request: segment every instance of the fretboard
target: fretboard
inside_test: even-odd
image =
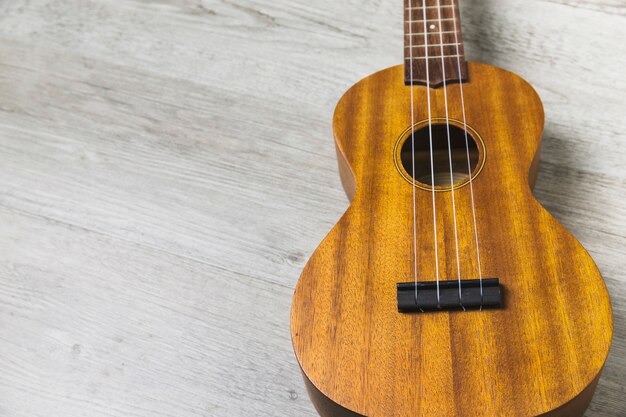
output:
[[[445,82],[459,82],[467,79],[467,67],[464,57],[458,0],[404,0],[405,12],[405,81],[406,85],[417,84],[429,85],[433,87],[439,86]]]

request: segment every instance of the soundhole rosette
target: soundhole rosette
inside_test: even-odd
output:
[[[469,184],[470,180],[468,165],[468,147],[472,182],[480,174],[485,164],[486,154],[484,142],[478,132],[468,125],[464,126],[463,122],[455,119],[448,119],[446,124],[446,118],[433,118],[429,121],[432,128],[433,146],[432,159],[434,171],[434,178],[431,174],[431,163],[430,140],[431,130],[428,119],[420,121],[408,128],[399,135],[394,148],[394,163],[401,176],[409,183],[422,190],[429,191],[444,192],[463,187]],[[411,141],[415,141],[413,158],[411,157],[412,149]],[[452,157],[452,177],[450,173],[450,153]],[[412,161],[415,161],[415,177],[413,177]],[[448,131],[450,135],[450,150],[448,146]],[[467,132],[467,146],[466,143],[466,130]]]

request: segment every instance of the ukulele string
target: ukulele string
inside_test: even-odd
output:
[[[457,217],[455,199],[453,167],[452,163],[451,140],[449,120],[449,115],[446,79],[444,45],[443,37],[442,18],[440,0],[437,0],[438,24],[438,28],[440,36],[440,45],[443,87],[444,101],[446,124],[448,149],[451,189],[451,201],[453,214],[454,230],[455,244],[459,300],[460,305],[464,311],[465,309],[462,302],[461,283],[461,273],[458,236],[457,223]]]
[[[468,169],[470,194],[475,240],[480,289],[480,294],[481,300],[480,311],[483,311],[483,281],[477,227],[475,206],[474,202],[473,179],[470,158],[466,116],[464,97],[463,84],[462,80],[459,80],[460,96],[466,149]],[[457,69],[460,78],[461,75],[461,63],[458,33],[456,14],[453,20],[457,60]],[[488,351],[484,347],[484,339],[478,331],[478,338],[481,352],[485,353],[487,365],[491,364],[491,358]],[[495,397],[493,380],[491,380],[490,388],[492,401]],[[460,13],[456,7],[456,0],[451,1],[453,13]],[[483,367],[483,380],[490,380],[486,376],[485,370]]]
[[[413,130],[415,124],[414,107],[413,69],[413,48],[412,23],[412,0],[408,0],[408,23],[409,31],[410,77],[410,98],[411,120],[411,139],[412,170],[412,178],[415,178],[415,138]],[[417,284],[418,280],[417,275],[417,235],[416,212],[416,196],[415,187],[413,186],[412,194],[413,210],[413,270],[415,285],[415,302],[418,307],[418,288]]]
[[[429,147],[430,164],[431,174],[431,192],[432,200],[433,222],[434,242],[435,264],[437,303],[437,307],[441,309],[440,296],[440,278],[439,265],[438,242],[437,224],[435,182],[434,168],[433,145],[432,115],[431,104],[430,78],[429,69],[430,63],[428,37],[427,14],[426,0],[422,0],[423,22],[424,29],[423,32],[424,36],[425,54],[426,82],[426,87],[428,110]]]
[[[483,308],[483,280],[478,236],[477,227],[475,204],[473,188],[473,180],[470,156],[465,106],[464,97],[463,84],[462,80],[459,80],[460,95],[461,101],[463,123],[465,139],[469,180],[470,195],[472,211],[477,261],[479,279],[481,303],[480,310]],[[458,72],[460,78],[461,75],[461,64],[459,43],[457,25],[455,16],[453,20]],[[457,10],[456,5],[456,0],[452,0],[452,6],[453,14]]]

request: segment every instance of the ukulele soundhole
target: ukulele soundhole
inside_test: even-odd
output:
[[[472,180],[477,176],[484,162],[482,144],[477,134],[468,128],[466,141],[466,134],[463,128],[452,123],[447,124],[438,120],[432,122],[432,173],[431,169],[431,147],[430,142],[431,130],[427,121],[418,123],[412,133],[405,133],[399,151],[396,155],[396,165],[401,165],[401,173],[409,182],[413,182],[417,187],[430,190],[435,187],[436,191],[444,191],[463,186],[469,182],[471,172]],[[413,171],[413,163],[415,163],[415,168]]]

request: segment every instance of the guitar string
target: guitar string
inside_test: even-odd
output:
[[[473,188],[473,180],[469,148],[469,142],[467,130],[467,126],[464,96],[463,84],[460,79],[459,84],[464,132],[466,149],[469,180],[470,195],[472,211],[475,240],[478,270],[481,302],[480,309],[481,311],[483,308],[483,279],[478,236],[477,227],[475,204]],[[461,75],[461,64],[459,43],[456,16],[453,21],[455,37],[458,72],[460,78]],[[452,7],[453,13],[460,13],[456,7],[456,0],[452,0]]]
[[[426,22],[427,18],[427,13],[426,0],[422,0],[422,5],[424,24],[424,39],[426,58],[425,62],[426,74],[426,86],[428,110],[429,147],[430,157],[431,179],[431,192],[432,200],[433,222],[434,243],[435,263],[436,287],[437,303],[437,307],[441,309],[440,294],[440,277],[439,266],[438,243],[437,223],[436,204],[434,165],[433,148],[432,112],[431,107],[430,75],[429,70],[430,63],[427,26]]]
[[[440,35],[440,43],[441,59],[443,86],[444,102],[446,121],[446,125],[448,149],[451,189],[451,200],[453,215],[455,246],[458,284],[459,303],[463,310],[465,310],[462,300],[461,283],[461,273],[458,236],[457,223],[457,214],[456,212],[454,179],[452,161],[451,140],[449,120],[449,116],[446,77],[443,41],[443,35]],[[437,6],[439,29],[440,31],[442,27],[442,18],[441,13],[440,0],[437,0]],[[433,178],[433,185],[434,183],[434,176]]]
[[[409,28],[410,70],[409,68],[410,82],[409,86],[410,90],[411,131],[412,178],[415,178],[415,141],[413,127],[415,125],[414,116],[414,99],[413,76],[413,47],[412,24],[410,23],[412,19],[412,0],[408,0],[408,14],[409,22],[407,23]],[[413,270],[415,286],[415,302],[418,307],[418,288],[417,284],[418,280],[417,275],[417,235],[416,212],[416,194],[414,186],[412,191],[413,213]]]

